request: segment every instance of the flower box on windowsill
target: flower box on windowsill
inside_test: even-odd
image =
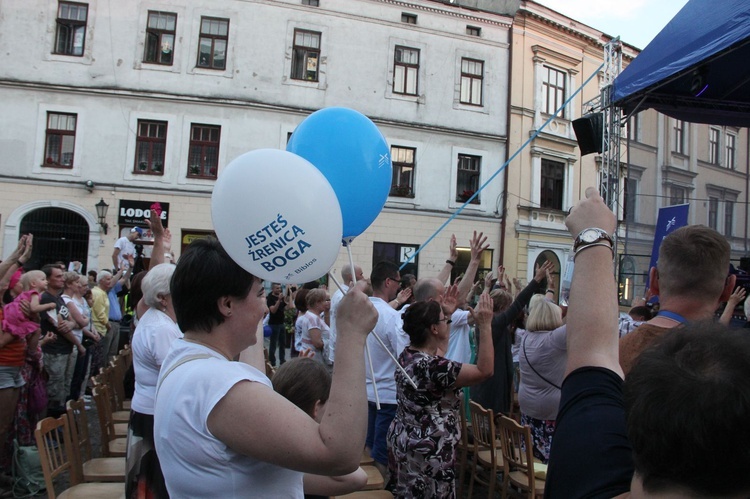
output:
[[[414,198],[414,194],[412,191],[411,187],[407,186],[395,186],[397,187],[392,187],[390,191],[389,196],[398,197],[403,197]]]
[[[192,176],[199,176],[201,173],[201,169],[199,165],[190,165],[189,168],[189,174]]]
[[[474,195],[475,191],[469,190],[464,190],[463,192],[457,195],[456,201],[464,203],[466,202]],[[480,204],[479,196],[472,199],[470,204]]]

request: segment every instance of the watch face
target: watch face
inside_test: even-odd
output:
[[[580,238],[582,242],[591,243],[595,241],[600,238],[599,232],[593,229],[589,229],[581,232]]]

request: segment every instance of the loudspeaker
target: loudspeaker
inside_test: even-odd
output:
[[[603,113],[599,112],[586,115],[572,122],[573,127],[582,156],[595,152],[600,154],[602,150]]]

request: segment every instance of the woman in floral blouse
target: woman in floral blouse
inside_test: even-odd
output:
[[[476,365],[455,362],[442,357],[448,345],[451,308],[455,309],[454,299],[447,294],[443,299],[442,305],[436,301],[418,302],[410,306],[403,314],[403,328],[412,342],[400,355],[399,361],[415,384],[416,389],[400,371],[396,370],[397,396],[397,413],[388,433],[389,463],[393,492],[396,497],[422,497],[455,498],[456,445],[460,438],[458,415],[460,399],[460,388],[477,383],[491,376],[493,372],[494,347],[491,338],[492,302],[486,292],[481,295],[476,311],[470,309],[482,337]]]

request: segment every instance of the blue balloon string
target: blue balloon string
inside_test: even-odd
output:
[[[452,221],[475,199],[484,188],[516,158],[518,154],[526,148],[552,121],[568,104],[603,68],[604,64],[598,67],[569,98],[555,111],[543,125],[532,134],[529,138],[491,177],[480,186],[478,190],[441,225],[434,234],[429,237],[399,268],[400,271],[408,264]]]

